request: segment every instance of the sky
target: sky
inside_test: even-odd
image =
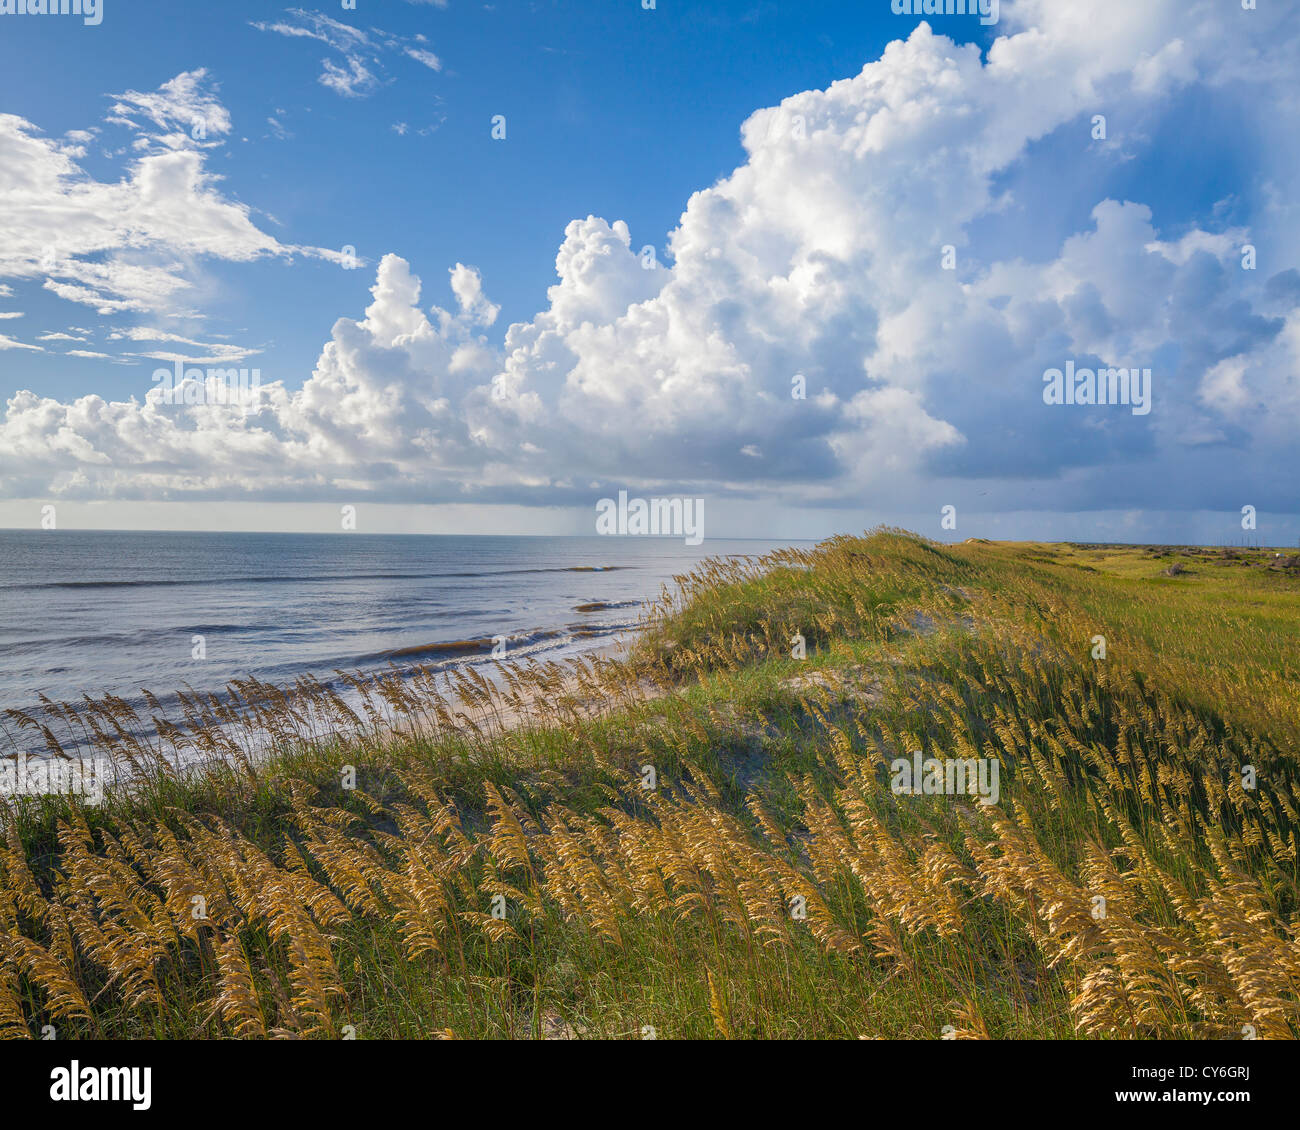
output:
[[[38,527],[52,505],[60,527],[335,530],[346,505],[369,532],[590,533],[602,497],[702,498],[708,536],[795,539],[896,523],[933,537],[1300,543],[1295,461],[1300,404],[1300,9],[1290,0],[1007,0],[982,14],[927,14],[934,1],[772,2],[367,0],[311,7],[106,1],[92,14],[32,14],[0,1],[0,527]],[[1134,404],[1052,403],[1051,375],[1131,371]]]

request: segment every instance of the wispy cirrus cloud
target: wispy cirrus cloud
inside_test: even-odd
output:
[[[129,357],[173,363],[226,366],[239,363],[262,352],[261,348],[240,346],[227,342],[205,342],[173,332],[146,326],[114,328],[107,336],[109,342],[125,341],[189,347],[187,352],[161,348],[125,353]]]
[[[367,94],[378,86],[378,81],[373,72],[355,56],[346,56],[342,67],[326,57],[322,62],[322,73],[318,81],[323,85],[341,95],[348,97],[359,97]]]
[[[442,61],[432,52],[426,49],[407,46],[403,50],[406,55],[434,71],[442,71]]]
[[[324,44],[339,54],[342,60],[326,57],[321,60],[322,70],[317,82],[345,98],[364,98],[389,80],[383,60],[384,55],[404,56],[435,72],[442,71],[442,60],[427,47],[426,36],[403,37],[377,28],[363,30],[320,13],[297,8],[286,10],[285,17],[274,21],[252,21],[250,25],[258,30],[294,39],[302,39]]]
[[[34,351],[39,352],[43,351],[42,347],[21,342],[8,335],[0,334],[0,351],[17,349]]]
[[[127,127],[137,132],[136,150],[154,146],[169,149],[215,147],[233,128],[229,113],[217,96],[217,87],[209,78],[205,67],[181,73],[151,92],[128,91],[115,97],[106,122]]]
[[[255,223],[249,207],[226,196],[207,162],[232,129],[231,119],[205,69],[182,72],[150,93],[131,90],[111,96],[105,126],[132,130],[131,154],[117,179],[98,179],[85,169],[65,139],[94,137],[102,127],[69,132],[63,141],[45,136],[37,125],[15,114],[0,114],[0,193],[5,201],[5,235],[0,248],[0,296],[13,297],[16,286],[33,286],[102,315],[203,316],[192,296],[209,285],[202,273],[206,261],[244,262],[301,255],[338,260],[338,252],[282,243]],[[85,330],[74,334],[42,335],[41,341],[86,341]],[[8,338],[2,348],[38,350],[42,347]]]

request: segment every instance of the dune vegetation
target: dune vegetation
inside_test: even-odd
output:
[[[132,764],[135,783],[94,806],[63,798],[11,798],[0,815],[0,1032],[10,1037],[191,1038],[1292,1038],[1300,1034],[1297,828],[1300,824],[1300,585],[1294,559],[1269,551],[935,542],[883,529],[752,560],[711,561],[647,611],[645,630],[626,656],[453,673],[353,678],[354,700],[310,679],[285,689],[246,681],[223,696],[182,695],[180,715],[155,722],[116,699],[47,704],[41,716],[4,715],[0,741]],[[965,792],[898,791],[896,761],[997,763],[996,804]],[[177,761],[202,756],[207,768],[178,773]],[[274,747],[250,753],[255,732]]]

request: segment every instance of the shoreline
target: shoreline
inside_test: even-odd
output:
[[[533,691],[525,704],[508,704],[500,670],[504,663],[526,672],[530,665],[559,664],[568,667],[583,661],[626,660],[643,628],[624,629],[592,646],[567,647],[563,655],[547,659],[528,656],[516,660],[446,661],[444,665],[415,664],[356,675],[378,679],[397,674],[407,683],[428,677],[442,684],[438,702],[404,712],[400,718],[372,718],[352,729],[340,725],[314,730],[287,748],[296,752],[326,747],[334,743],[383,743],[404,739],[435,739],[448,736],[438,710],[455,721],[454,728],[494,738],[509,730],[539,724],[545,699],[540,691]],[[188,756],[174,745],[171,752],[181,754],[168,762],[165,772],[156,762],[146,772],[137,771],[127,762],[104,757],[93,751],[68,757],[68,762],[109,762],[105,793],[127,795],[159,771],[175,779],[193,781],[213,772],[243,767],[264,768],[287,751],[268,728],[245,727],[240,738],[265,739],[260,748],[255,743],[223,756]],[[573,698],[581,690],[576,671],[564,675],[558,701],[570,700],[588,718],[601,717],[626,704],[622,701],[610,701],[594,706],[591,698]],[[453,689],[453,680],[468,669],[478,674],[492,687],[492,702],[477,707]],[[6,753],[0,760],[18,763],[21,759],[51,761],[56,757],[50,750],[27,750]],[[644,678],[638,684],[646,699],[659,696]],[[289,685],[263,684],[283,693],[293,693]],[[323,685],[333,691],[342,681],[336,678]],[[158,738],[160,729],[155,725],[147,736]],[[0,802],[12,799],[0,792]],[[220,693],[230,695],[229,683]],[[61,793],[13,795],[69,795]]]

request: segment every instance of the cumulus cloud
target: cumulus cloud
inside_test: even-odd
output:
[[[1284,184],[1298,107],[1282,93],[1297,46],[1274,15],[1205,3],[1066,5],[1024,0],[1003,6],[1003,34],[987,51],[956,45],[921,23],[857,75],[753,113],[741,130],[747,160],[729,176],[690,197],[664,258],[637,247],[626,224],[590,216],[567,225],[545,311],[492,335],[498,311],[473,268],[457,263],[447,277],[452,304],[421,308],[422,281],[398,255],[383,257],[363,316],[338,319],[308,380],[241,391],[236,403],[165,403],[155,390],[122,404],[91,396],[66,404],[25,391],[11,398],[0,432],[0,479],[7,494],[38,489],[71,496],[333,498],[342,490],[392,501],[585,502],[617,485],[779,499],[793,504],[935,506],[974,484],[994,508],[1026,508],[1050,495],[1058,508],[1161,506],[1202,510],[1250,483],[1256,505],[1296,509],[1287,459],[1300,418],[1300,281],[1295,216],[1281,193],[1264,193],[1260,213],[1224,224],[1209,206],[1198,222],[1167,228],[1158,200],[1119,200],[1105,190],[1105,166],[1089,160],[1089,118],[1103,105],[1116,119],[1158,116],[1196,88],[1278,106],[1253,158],[1264,184]],[[1149,416],[1055,409],[1042,403],[1042,372],[1064,363],[1151,367],[1155,408]],[[1083,227],[1037,232],[1040,254],[1002,251],[984,233],[1021,217],[1025,193],[1058,174],[1054,153],[1074,143],[1093,207]],[[1242,271],[1241,244],[1267,241],[1279,270]]]

